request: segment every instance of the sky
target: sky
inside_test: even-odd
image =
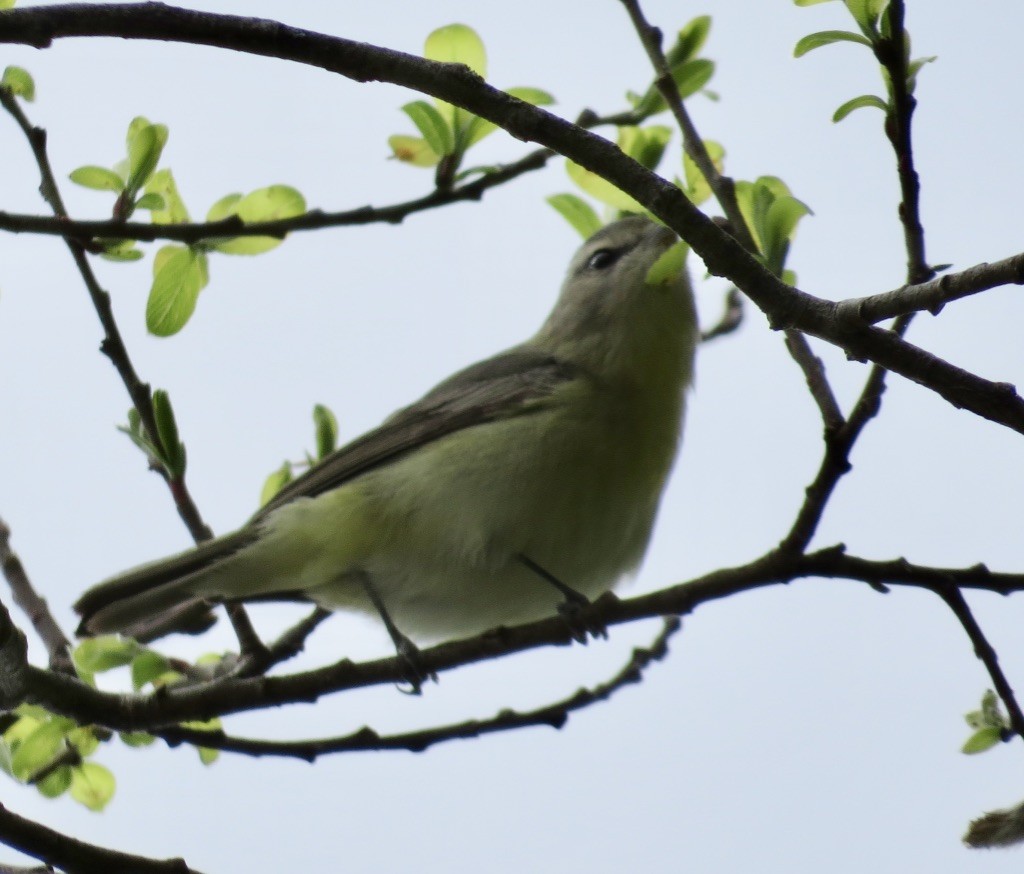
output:
[[[202,872],[350,869],[361,872],[673,871],[1000,872],[1020,869],[1019,851],[969,852],[959,841],[970,818],[1024,800],[1024,765],[1019,742],[970,758],[958,752],[969,732],[963,718],[991,683],[957,622],[935,595],[906,589],[882,596],[861,583],[808,580],[716,601],[686,618],[668,659],[611,701],[573,716],[561,731],[538,728],[411,753],[346,754],[309,764],[226,755],[207,769],[190,749],[108,747],[97,758],[117,774],[118,793],[102,815],[8,785],[4,806],[80,838],[151,856],[180,856]],[[96,263],[141,378],[170,392],[189,455],[189,486],[215,531],[228,532],[253,513],[266,474],[312,447],[311,407],[325,402],[337,413],[343,440],[355,437],[456,369],[530,336],[547,313],[579,237],[543,200],[573,187],[559,161],[483,198],[382,225],[299,234],[260,258],[216,257],[192,323],[169,340],[146,335],[143,316],[151,266]],[[400,107],[417,95],[278,61],[195,47],[109,40],[70,40],[43,51],[4,46],[3,63],[28,67],[38,87],[28,116],[45,129],[59,179],[81,164],[112,164],[122,153],[127,122],[141,114],[170,126],[165,158],[195,219],[224,194],[282,182],[299,188],[311,206],[331,210],[399,202],[429,191],[431,173],[388,161],[387,136],[412,130]],[[34,582],[69,629],[72,603],[83,588],[119,570],[185,548],[190,541],[160,480],[117,429],[129,400],[99,347],[100,329],[67,253],[56,239],[0,235],[0,513]],[[804,290],[829,299],[887,291],[900,285],[905,271],[893,159],[874,109],[832,125],[831,112],[850,97],[880,89],[875,61],[860,47],[839,44],[794,60],[791,48],[804,33],[852,26],[838,2],[811,7],[719,0],[697,5],[648,0],[647,17],[670,34],[695,14],[711,14],[716,102],[695,96],[689,104],[700,133],[726,146],[726,170],[736,178],[778,175],[815,213],[802,223],[789,260]],[[619,594],[643,593],[756,557],[785,534],[821,458],[820,418],[780,337],[751,306],[741,330],[700,350],[683,445],[644,568]],[[929,391],[892,377],[881,416],[865,433],[815,539],[872,558],[1020,571],[1024,451],[1019,436],[953,408]],[[959,269],[1019,251],[1021,6],[1008,0],[980,4],[910,3],[914,56],[938,55],[919,75],[915,139],[929,259]],[[603,0],[341,4],[211,0],[205,10],[253,15],[418,54],[429,31],[454,21],[473,25],[488,47],[491,84],[545,87],[568,119],[585,107],[611,113],[650,81],[646,59],[619,3]],[[226,721],[230,733],[286,738],[343,734],[365,725],[389,732],[539,705],[605,679],[658,630],[652,622],[613,629],[607,642],[539,652],[447,673],[415,699],[388,687]],[[1020,291],[1007,287],[956,304],[914,323],[910,340],[990,379],[1021,382]],[[968,598],[1013,684],[1024,677],[1024,599],[974,593]],[[365,618],[336,616],[314,637],[296,667],[388,654],[387,635]],[[0,207],[43,214],[33,160],[13,122],[0,120]],[[845,410],[858,393],[867,368],[815,340]],[[725,285],[692,264],[703,321],[717,317]],[[530,147],[498,132],[479,147],[479,163],[513,161]],[[73,216],[108,216],[110,197],[64,184]],[[228,628],[199,641],[171,639],[168,650],[188,657],[232,646]],[[261,607],[253,617],[268,638],[298,615],[285,607]],[[673,138],[661,172],[679,173],[679,136]]]

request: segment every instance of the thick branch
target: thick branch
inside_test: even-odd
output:
[[[1011,385],[990,382],[953,366],[877,328],[850,324],[837,318],[837,305],[786,286],[694,207],[677,187],[644,169],[607,140],[489,86],[465,66],[432,62],[391,50],[324,35],[263,20],[205,13],[154,4],[70,5],[0,12],[0,42],[48,46],[55,37],[98,36],[169,40],[215,46],[308,64],[361,81],[386,81],[418,90],[462,107],[503,127],[517,138],[540,143],[600,174],[650,209],[692,246],[712,273],[730,278],[766,313],[773,328],[797,329],[839,346],[855,358],[871,360],[933,390],[951,403],[1024,434],[1024,403]]]
[[[400,683],[404,678],[404,666],[399,659],[389,658],[355,664],[347,659],[319,669],[280,677],[226,678],[182,689],[164,689],[151,695],[118,695],[101,692],[77,680],[25,665],[18,674],[12,696],[0,700],[0,708],[26,700],[85,724],[100,724],[115,730],[152,730],[181,722],[294,703],[313,702],[322,696],[355,688]],[[900,561],[876,562],[848,557],[836,548],[802,556],[773,552],[745,565],[720,570],[686,583],[624,601],[607,595],[588,608],[588,620],[607,626],[667,615],[685,615],[703,604],[744,591],[815,575],[849,578],[879,587],[881,583],[928,588],[954,580],[958,585],[1002,593],[1024,590],[1024,574],[994,574],[982,566],[966,569],[927,568]],[[573,634],[560,616],[512,628],[500,629],[469,639],[444,643],[421,652],[422,668],[435,673],[544,646],[569,646]],[[5,663],[0,652],[0,678]]]

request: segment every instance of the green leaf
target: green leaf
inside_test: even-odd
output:
[[[888,4],[890,0],[844,0],[845,4],[859,26],[867,33],[874,34],[878,32],[877,27],[878,21]]]
[[[592,207],[576,195],[563,193],[550,196],[546,199],[549,204],[570,223],[569,224],[586,240],[602,227],[600,219]]]
[[[281,184],[276,184],[256,190],[241,198],[232,209],[247,224],[291,218],[304,214],[306,210],[306,200],[296,188]]]
[[[316,404],[313,410],[313,417],[316,437],[317,461],[321,460],[334,451],[337,445],[338,427],[337,419],[331,410],[323,404]]]
[[[292,464],[286,461],[280,468],[270,474],[265,481],[260,494],[259,504],[261,507],[268,503],[279,491],[293,479]]]
[[[40,794],[47,798],[55,798],[61,796],[70,786],[72,781],[71,766],[63,766],[54,771],[41,780],[37,781],[35,785]]]
[[[214,718],[206,721],[193,721],[181,723],[182,727],[200,731],[218,732],[222,730],[222,724],[220,718]],[[202,747],[196,747],[197,751],[201,761],[204,765],[209,765],[216,761],[219,756],[219,751],[214,749]]]
[[[455,144],[453,131],[446,120],[436,108],[425,101],[417,100],[403,106],[402,110],[411,119],[430,147],[432,151],[441,156],[447,156],[454,152]]]
[[[571,161],[567,161],[567,171],[570,178],[584,191],[601,202],[618,210],[641,213],[645,210],[630,196],[622,192],[611,183],[594,173]]]
[[[661,255],[649,269],[645,278],[645,283],[652,286],[665,285],[679,278],[684,268],[689,248],[685,242],[680,240],[674,244]]]
[[[114,171],[104,167],[90,165],[77,168],[69,174],[70,181],[88,188],[98,190],[108,190],[120,193],[125,187],[124,180]]]
[[[470,26],[457,23],[435,29],[425,40],[424,56],[429,60],[446,63],[460,63],[466,65],[481,77],[486,77],[486,51],[478,34]]]
[[[171,671],[170,665],[166,657],[152,650],[147,649],[139,653],[131,663],[131,676],[133,688],[138,691],[148,684],[158,685],[157,681]]]
[[[199,747],[197,750],[201,763],[207,766],[212,765],[219,757],[220,751],[215,749],[203,747]]]
[[[35,87],[33,77],[24,69],[17,66],[7,66],[0,81],[0,87],[5,87],[15,96],[21,97],[28,102],[34,101],[35,93]]]
[[[152,735],[142,732],[123,732],[119,734],[121,741],[131,747],[142,747],[150,745],[155,742],[156,738]]]
[[[681,97],[684,100],[701,90],[713,76],[715,67],[712,61],[705,59],[695,59],[681,62],[670,68],[671,73]],[[651,85],[641,98],[637,100],[634,106],[635,111],[645,117],[665,111],[668,105],[661,93],[655,85]]]
[[[140,645],[132,639],[108,635],[84,639],[72,652],[73,661],[78,670],[90,674],[100,673],[130,664],[141,649]]]
[[[885,101],[874,95],[861,95],[842,104],[833,114],[832,120],[835,124],[844,119],[851,113],[859,108],[870,107],[874,107],[883,111],[883,113],[888,113],[889,107]]]
[[[666,54],[666,60],[670,68],[696,57],[705,44],[711,28],[712,19],[709,15],[696,16],[679,31],[676,41]]]
[[[4,740],[13,747],[20,743],[31,734],[42,724],[49,720],[50,714],[40,708],[38,715],[30,714],[22,714],[19,719],[4,732]]]
[[[95,732],[92,727],[85,727],[79,726],[69,730],[66,736],[67,741],[78,753],[83,758],[87,757],[95,753],[98,748],[100,742]]]
[[[0,0],[0,10],[13,8],[15,4],[16,0]]]
[[[208,282],[206,255],[190,248],[177,246],[166,246],[159,250],[154,260],[154,280],[147,303],[146,312],[147,329],[156,336],[170,336],[181,330],[188,321],[194,311],[199,293]]]
[[[764,250],[769,267],[778,275],[783,268],[787,251],[799,220],[805,216],[811,214],[810,208],[794,197],[786,195],[776,197],[769,207],[764,217],[760,233]]]
[[[936,61],[938,56],[929,56],[916,59],[910,62],[908,66],[907,79],[909,93],[913,93],[916,86],[916,78],[918,73],[924,65]]]
[[[393,153],[393,157],[403,162],[422,167],[429,167],[436,166],[441,157],[435,152],[424,139],[405,135],[392,135],[387,139]]]
[[[39,725],[13,749],[12,770],[16,778],[23,781],[50,763],[64,748],[65,725],[57,720],[50,720]]]
[[[184,445],[180,442],[178,430],[172,406],[167,392],[163,390],[157,390],[153,392],[152,400],[158,435],[163,449],[162,459],[166,468],[172,479],[179,478],[184,474],[186,466],[186,453]]]
[[[463,63],[484,79],[486,75],[486,53],[483,43],[473,29],[463,24],[452,24],[433,31],[426,39],[423,55],[430,60],[446,63]],[[472,115],[466,111],[435,98],[435,105],[455,135],[457,145],[456,152],[464,149],[461,138],[465,127],[469,125]]]
[[[291,218],[304,214],[306,210],[306,200],[298,190],[290,186],[278,184],[256,190],[236,200],[229,206],[225,206],[226,197],[213,206],[219,219],[232,214],[239,216],[245,224],[250,224]],[[211,248],[225,254],[255,255],[277,247],[282,242],[281,238],[266,236],[251,236],[231,238],[210,243]]]
[[[161,195],[153,193],[148,193],[137,199],[134,205],[136,210],[141,209],[145,209],[153,211],[161,211],[166,209],[166,204],[164,199]]]
[[[871,47],[870,41],[862,35],[847,31],[830,30],[813,33],[805,36],[799,40],[794,49],[794,57],[800,57],[815,49],[838,42],[844,41],[856,43]]]
[[[94,762],[85,762],[80,765],[71,768],[71,776],[70,795],[77,801],[89,809],[95,811],[99,811],[103,809],[113,796],[116,785],[114,776],[106,767]]]
[[[214,204],[207,213],[206,220],[209,222],[215,222],[220,221],[236,214],[235,207],[242,198],[241,193],[232,193],[223,197]]]
[[[107,260],[118,262],[128,262],[141,260],[144,256],[142,251],[137,248],[137,242],[133,240],[103,240],[99,241],[104,247],[100,255]]]
[[[715,68],[714,62],[706,59],[694,59],[672,68],[672,74],[680,93],[681,98],[685,99],[701,90],[713,76]]]
[[[683,157],[684,174],[686,182],[685,192],[689,200],[695,205],[699,205],[706,201],[713,194],[710,186],[689,154],[684,152]],[[704,139],[703,144],[714,166],[721,172],[724,167],[725,149],[719,142]]]
[[[647,169],[653,170],[659,163],[672,133],[671,128],[656,125],[643,128],[632,126],[624,126],[619,128],[618,144],[620,149]]]
[[[795,5],[801,7],[805,7],[809,6],[816,5],[826,2],[832,2],[832,0],[794,0]]]
[[[966,754],[976,754],[988,750],[1001,742],[1002,738],[1001,729],[993,726],[982,728],[974,733],[962,746],[961,751]]]
[[[12,777],[13,777],[12,756],[11,746],[5,738],[0,739],[0,770]]]
[[[168,137],[168,128],[162,124],[151,124],[141,115],[130,124],[127,140],[128,152],[128,173],[126,181],[126,189],[133,193],[139,191],[156,169]]]
[[[189,221],[189,214],[182,198],[171,170],[163,169],[153,173],[149,178],[145,186],[146,196],[137,203],[138,207],[150,209],[152,222],[156,224],[179,224]],[[158,197],[162,202],[162,206],[153,206],[143,203],[149,196]]]

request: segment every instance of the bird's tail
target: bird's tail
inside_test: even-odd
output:
[[[256,539],[256,531],[248,528],[207,542],[178,555],[140,566],[96,585],[85,592],[73,607],[82,617],[77,634],[86,635],[120,632],[140,639],[155,636],[149,628],[170,623],[173,630],[179,630],[171,619],[187,617],[204,626],[210,623],[199,615],[209,613],[205,608],[201,582],[215,566]]]

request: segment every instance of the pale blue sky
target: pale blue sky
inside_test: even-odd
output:
[[[1024,764],[1018,743],[969,760],[957,751],[968,733],[962,717],[990,684],[953,616],[928,593],[897,590],[885,598],[858,584],[810,580],[701,607],[642,685],[573,718],[562,732],[538,729],[410,754],[349,755],[306,764],[225,756],[209,770],[188,749],[104,750],[98,758],[117,772],[119,792],[104,815],[8,786],[4,805],[82,838],[154,856],[180,855],[208,874],[294,870],[381,872],[668,871],[999,872],[1019,869],[1018,852],[969,853],[958,840],[973,815],[1024,799]],[[208,522],[223,533],[251,514],[265,474],[310,446],[312,404],[329,403],[350,439],[455,369],[531,334],[550,307],[577,237],[542,199],[571,187],[559,163],[472,203],[381,226],[302,234],[260,259],[216,257],[193,323],[168,341],[146,336],[142,319],[150,265],[98,265],[142,378],[171,392],[190,457],[189,483]],[[403,200],[428,190],[431,175],[388,161],[387,135],[411,130],[399,107],[415,96],[391,86],[356,84],[318,70],[211,49],[80,39],[42,52],[5,46],[3,62],[27,66],[38,82],[31,118],[48,129],[57,174],[119,157],[127,122],[140,113],[171,127],[165,157],[195,218],[222,195],[282,181],[300,188],[314,207],[338,209]],[[123,420],[128,398],[97,347],[101,334],[67,254],[56,240],[0,236],[0,508],[29,572],[63,621],[82,588],[115,571],[187,546],[188,538],[161,483],[114,426]],[[718,0],[699,5],[649,1],[646,13],[669,33],[700,12],[715,17],[707,54],[718,62],[718,103],[691,101],[700,132],[727,146],[727,171],[740,178],[778,174],[816,213],[802,224],[790,261],[804,290],[829,298],[896,288],[905,273],[893,161],[874,110],[833,126],[830,112],[849,97],[881,88],[868,52],[842,44],[794,61],[791,47],[806,32],[848,26],[838,3],[814,7]],[[684,446],[648,559],[629,595],[752,558],[784,534],[822,453],[818,415],[778,336],[753,312],[740,332],[701,351]],[[882,418],[865,433],[816,543],[844,542],[866,556],[1019,570],[1024,454],[1020,437],[978,421],[918,387],[893,378]],[[961,268],[1019,251],[1020,158],[1021,4],[998,0],[984,4],[910,3],[915,53],[940,56],[920,74],[917,149],[929,258]],[[205,9],[256,15],[417,53],[432,28],[458,20],[475,26],[488,46],[492,84],[546,87],[569,119],[585,106],[611,112],[650,80],[645,57],[615,0],[337,4],[213,1]],[[368,723],[382,732],[535,705],[611,675],[654,625],[615,629],[609,641],[458,670],[414,700],[387,688],[228,722],[231,732],[285,737],[341,734]],[[919,319],[910,339],[992,379],[1020,382],[1020,290],[1006,288]],[[1012,681],[1024,686],[1023,600],[977,595],[970,598]],[[0,122],[2,209],[42,213],[32,159],[14,124]],[[363,619],[335,617],[313,641],[302,665],[386,653],[387,636]],[[848,405],[867,370],[818,344],[839,394]],[[64,192],[75,215],[102,216],[110,200],[67,184]],[[480,150],[479,161],[513,160],[529,147],[496,133]],[[701,312],[717,316],[723,285],[698,282]],[[224,629],[207,642],[174,641],[188,655],[232,645]],[[256,617],[267,634],[294,614],[266,607]],[[678,173],[678,136],[662,169]]]

